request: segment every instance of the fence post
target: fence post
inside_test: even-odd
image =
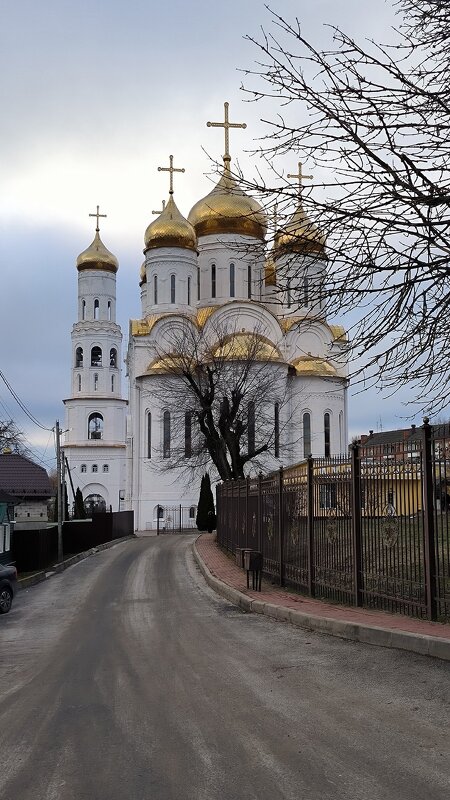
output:
[[[279,580],[280,586],[284,586],[284,535],[283,502],[283,467],[280,466],[278,480],[279,483],[278,488],[278,520],[279,542]]]
[[[437,593],[436,578],[435,528],[434,519],[433,480],[433,459],[431,433],[431,428],[428,417],[423,418],[423,474],[424,536],[425,580],[427,614],[429,619],[433,620],[437,619],[437,606],[436,597]]]
[[[263,553],[262,530],[262,474],[263,473],[259,472],[258,477],[258,550]]]
[[[308,592],[311,597],[315,596],[314,561],[314,496],[313,473],[313,459],[311,455],[307,458],[307,557],[308,579]]]
[[[249,526],[248,513],[249,488],[249,481],[250,479],[248,475],[246,478],[246,491],[245,514],[245,546],[248,547],[248,530]]]
[[[361,511],[361,472],[360,449],[358,443],[351,446],[351,479],[352,501],[352,538],[353,560],[353,579],[355,606],[362,606],[362,553],[361,530],[362,526]]]
[[[240,522],[241,502],[240,503],[241,497],[241,481],[239,478],[237,481],[237,488],[238,492],[237,499],[236,525],[236,528],[234,552],[235,552],[236,547],[242,547],[242,544],[240,540],[241,526]]]

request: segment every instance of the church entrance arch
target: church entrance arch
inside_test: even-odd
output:
[[[102,495],[98,494],[90,494],[85,498],[84,503],[85,509],[88,514],[106,512],[106,502]]]

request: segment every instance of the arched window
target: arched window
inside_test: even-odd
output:
[[[115,390],[115,377],[113,374],[111,377],[111,392],[114,392]]]
[[[279,421],[280,423],[279,414],[279,404],[277,401],[274,406],[274,452],[275,458],[279,458],[280,450],[280,428]]]
[[[98,389],[98,373],[95,373],[94,376],[94,391],[97,391]]]
[[[154,278],[153,282],[154,298],[154,304],[157,305],[158,303],[158,282],[157,275],[155,275]]]
[[[231,262],[229,269],[230,292],[230,297],[235,297],[235,264]]]
[[[176,278],[174,274],[173,273],[170,277],[170,301],[173,305],[176,301],[176,294],[175,290],[176,286]]]
[[[81,473],[85,473],[87,472],[87,468],[86,464],[82,464],[81,467]]]
[[[103,439],[103,418],[101,414],[97,412],[93,412],[89,417],[88,422],[88,439]]]
[[[97,464],[93,464],[92,467],[92,471],[93,473],[97,473],[98,471],[98,466]]]
[[[196,513],[196,508],[193,506],[192,505],[189,509],[189,519],[195,519]]]
[[[252,275],[251,264],[249,263],[247,267],[247,290],[248,298],[251,299],[252,295]]]
[[[149,411],[147,414],[147,458],[151,460],[152,454],[152,419],[151,414]]]
[[[102,471],[103,469],[103,473],[108,473],[109,471],[109,465],[107,464],[103,464]]]
[[[185,458],[190,458],[192,455],[192,415],[189,411],[185,413],[185,421],[184,454]]]
[[[191,277],[189,276],[187,280],[187,304],[190,305],[191,303]]]
[[[82,380],[81,375],[78,375],[78,390],[80,393],[82,386]]]
[[[86,312],[86,304],[85,300],[82,300],[82,305],[81,303],[82,309],[82,320],[85,320]]]
[[[115,348],[111,348],[110,353],[110,367],[112,367],[116,368],[117,366],[117,351]]]
[[[303,415],[303,452],[304,458],[308,458],[311,454],[311,418],[309,412],[305,412]]]
[[[339,443],[340,453],[344,452],[343,431],[343,413],[342,410],[339,414]]]
[[[91,366],[97,367],[101,367],[102,365],[102,351],[100,347],[96,346],[92,348],[91,353]]]
[[[171,427],[170,412],[166,410],[163,415],[163,458],[170,458],[171,446]]]
[[[327,411],[324,415],[324,453],[325,457],[330,457],[330,415]]]
[[[211,268],[211,296],[212,298],[216,298],[216,265],[212,263]]]
[[[253,401],[248,403],[248,418],[247,422],[248,430],[248,449],[249,455],[255,451],[255,405]]]
[[[111,301],[108,301],[107,307],[108,317],[107,317],[110,322],[111,318]]]
[[[99,301],[97,298],[94,302],[94,320],[99,320]]]
[[[83,367],[83,349],[82,347],[78,347],[76,348],[75,359],[75,367]]]

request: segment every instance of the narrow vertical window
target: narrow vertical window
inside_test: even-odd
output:
[[[82,386],[82,380],[81,375],[78,375],[78,390],[80,393]]]
[[[310,414],[307,412],[303,414],[303,452],[304,458],[308,458],[311,454],[311,419]]]
[[[78,367],[83,367],[83,348],[81,347],[77,347],[75,353],[75,366]]]
[[[110,351],[110,367],[116,368],[117,366],[117,351],[115,348],[111,348]]]
[[[306,308],[309,304],[309,279],[306,275],[303,279],[303,304]]]
[[[94,320],[99,320],[99,301],[97,298],[94,302]]]
[[[111,319],[111,301],[108,301],[107,307],[108,317],[109,322]]]
[[[248,429],[248,452],[252,454],[255,450],[255,406],[254,402],[248,402],[248,419],[247,423]]]
[[[151,450],[152,452],[152,422],[151,413],[147,413],[147,440],[146,444],[147,448],[147,459],[151,459],[152,455]]]
[[[82,320],[85,320],[86,310],[86,304],[85,300],[82,300]]]
[[[277,401],[274,406],[274,452],[275,458],[279,458],[280,450],[280,437],[279,414],[279,404]]]
[[[166,410],[163,415],[163,458],[170,458],[171,444],[171,427],[170,412]]]
[[[98,375],[96,372],[94,375],[94,391],[97,391],[98,389]]]
[[[292,297],[291,284],[291,280],[292,279],[288,278],[287,285],[287,307],[290,308],[292,304]]]
[[[158,303],[158,286],[157,277],[155,274],[154,278],[154,282],[153,280],[154,286],[153,285],[154,290],[154,304],[157,305]]]
[[[339,443],[340,453],[344,453],[343,434],[343,413],[342,410],[339,414]]]
[[[192,455],[192,416],[191,412],[185,412],[185,442],[184,451],[185,458],[190,458]]]
[[[170,277],[170,300],[171,304],[175,304],[175,279],[176,281],[175,275],[172,274]]]
[[[197,299],[199,302],[200,298],[200,268],[201,267],[197,266]]]
[[[235,297],[235,264],[231,262],[229,269],[230,291],[230,297]]]
[[[252,295],[252,277],[251,264],[249,263],[247,267],[247,294],[249,299],[251,299]]]
[[[327,411],[324,415],[324,453],[325,457],[330,457],[330,415]]]
[[[214,263],[212,266],[211,264],[211,296],[212,298],[216,298],[216,267]]]
[[[187,303],[190,307],[191,303],[191,277],[188,277],[187,282]]]
[[[115,388],[115,377],[113,374],[111,377],[111,392],[114,392]]]

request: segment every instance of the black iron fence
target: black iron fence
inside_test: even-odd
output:
[[[281,585],[289,585],[308,595],[330,601],[391,611],[423,618],[450,620],[450,425],[431,426],[426,422],[422,429],[414,429],[400,441],[374,446],[369,439],[364,445],[354,445],[349,456],[308,459],[294,467],[265,476],[220,484],[217,493],[217,536],[219,544],[232,553],[238,547],[252,548],[263,552],[263,572]]]

